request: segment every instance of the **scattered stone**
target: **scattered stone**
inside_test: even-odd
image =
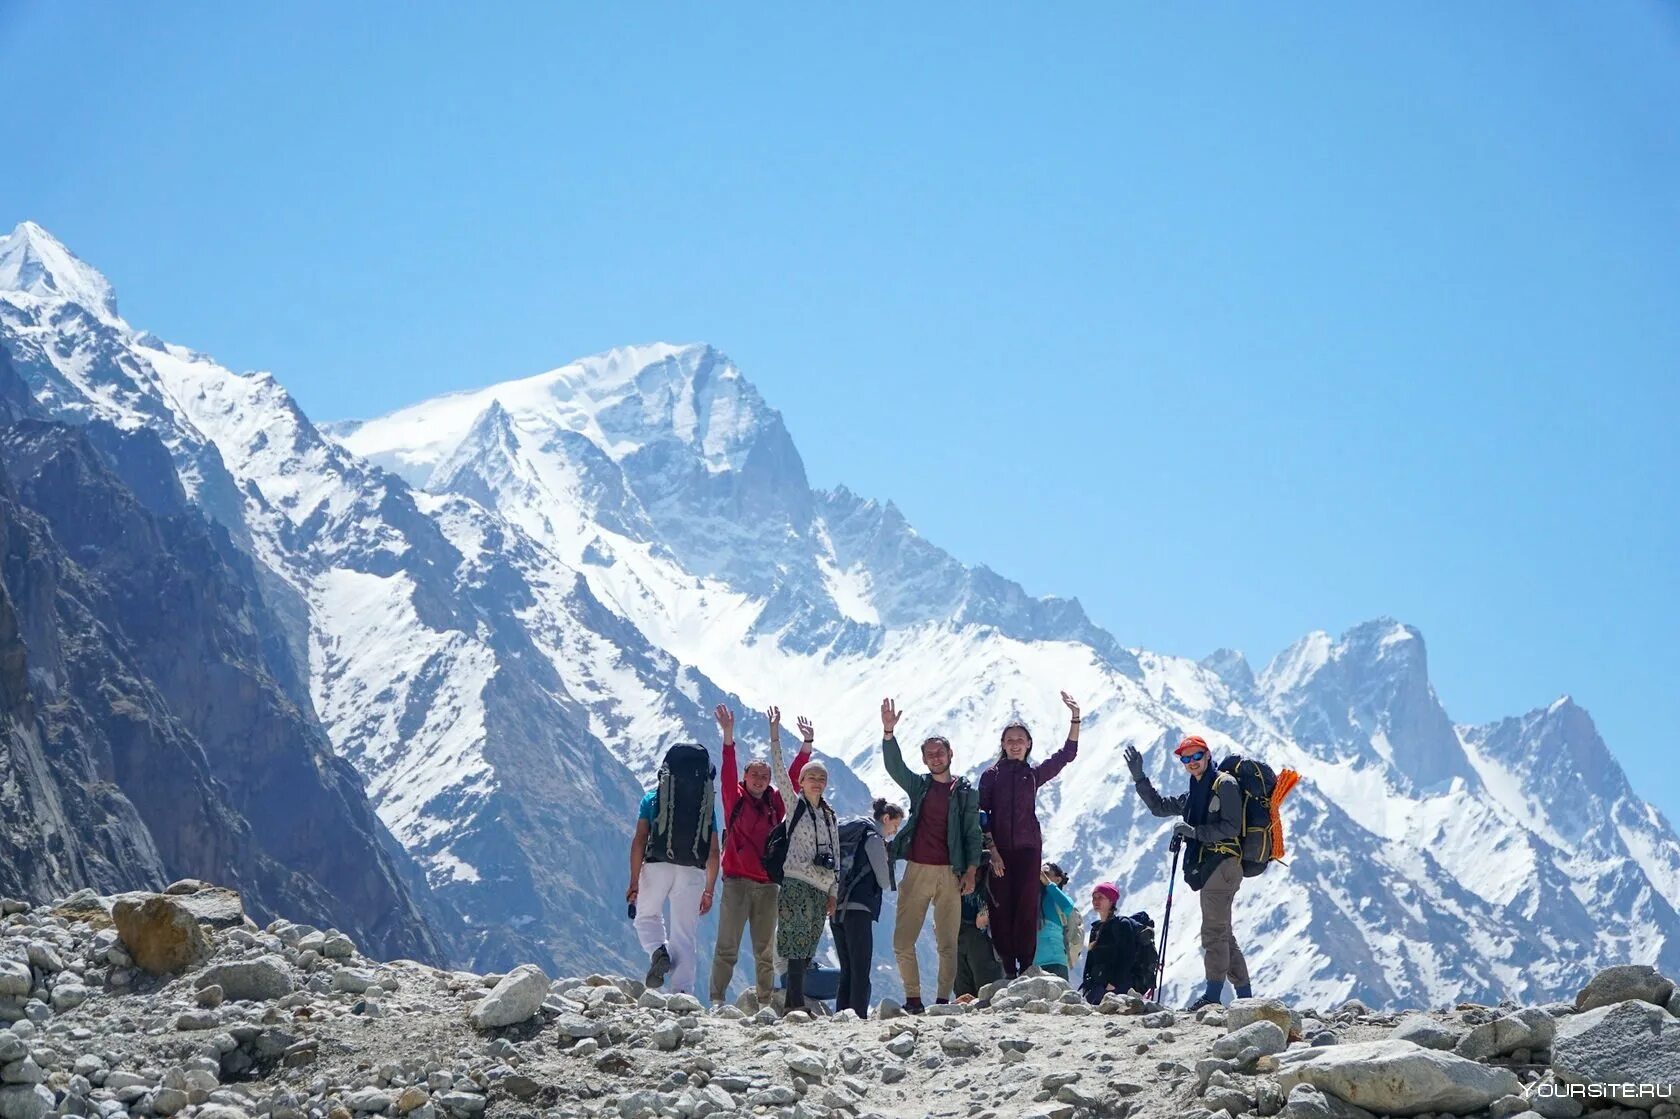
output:
[[[53,1092],[41,1084],[0,1086],[0,1119],[43,1119],[52,1112],[55,1105]]]
[[[1230,1032],[1235,1033],[1258,1021],[1270,1021],[1279,1027],[1286,1036],[1293,1030],[1298,1030],[1298,1016],[1280,1000],[1273,998],[1238,998],[1224,1009],[1224,1023]]]
[[[191,914],[178,900],[160,895],[149,895],[142,900],[131,897],[119,899],[113,906],[112,917],[126,952],[141,968],[154,975],[174,974],[201,963],[211,953],[211,945],[203,930]]]
[[[1663,1008],[1641,999],[1632,999],[1571,1016],[1558,1023],[1552,1044],[1551,1071],[1564,1084],[1600,1085],[1601,1097],[1639,1105],[1680,1097],[1680,1023]],[[1641,1086],[1657,1095],[1628,1095],[1623,1089]]]
[[[1451,1028],[1426,1015],[1408,1015],[1393,1030],[1390,1036],[1395,1039],[1406,1040],[1425,1048],[1440,1050],[1453,1050],[1466,1031]]]
[[[1474,1060],[1482,1060],[1515,1053],[1522,1050],[1544,1049],[1550,1047],[1557,1026],[1551,1015],[1541,1008],[1528,1008],[1509,1015],[1474,1027],[1457,1042],[1453,1051],[1459,1055]]]
[[[539,966],[527,963],[509,973],[469,1011],[469,1019],[478,1029],[492,1029],[525,1021],[538,1013],[549,990],[549,979]]]
[[[252,960],[236,961],[212,965],[195,978],[194,987],[220,986],[228,1000],[267,1001],[289,994],[293,988],[291,976],[284,959],[276,955],[264,955]]]
[[[1664,1006],[1675,992],[1675,984],[1648,965],[1618,965],[1600,970],[1578,994],[1575,1001],[1576,1012],[1583,1012],[1631,1000],[1638,1000]]]
[[[1259,1050],[1253,1057],[1281,1053],[1288,1047],[1285,1030],[1269,1019],[1259,1019],[1242,1028],[1217,1039],[1210,1049],[1215,1058],[1236,1058],[1250,1048]]]
[[[234,890],[216,887],[207,887],[191,893],[174,897],[173,901],[187,910],[199,924],[218,930],[242,928],[246,918],[240,894]]]
[[[1286,1092],[1302,1082],[1368,1110],[1387,1115],[1405,1116],[1445,1110],[1460,1114],[1488,1107],[1496,1099],[1519,1092],[1522,1084],[1511,1070],[1491,1067],[1451,1054],[1418,1046],[1410,1041],[1389,1039],[1330,1047],[1295,1049],[1278,1056],[1278,1081]]]
[[[33,987],[33,979],[29,965],[25,962],[0,957],[0,997],[23,998],[29,995]]]

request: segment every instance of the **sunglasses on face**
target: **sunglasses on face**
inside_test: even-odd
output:
[[[1187,765],[1192,763],[1201,761],[1206,759],[1208,755],[1206,751],[1197,751],[1189,754],[1178,755],[1180,762]]]

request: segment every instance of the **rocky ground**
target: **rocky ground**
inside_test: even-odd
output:
[[[1280,1115],[1292,1119],[1356,1119],[1368,1115],[1680,1117],[1680,993],[1650,968],[1627,966],[1604,971],[1572,1002],[1542,1007],[1472,1006],[1410,1014],[1376,1012],[1354,1001],[1326,1009],[1289,1008],[1277,1000],[1248,999],[1188,1016],[1126,995],[1089,1008],[1055,976],[1031,976],[989,992],[989,1006],[944,1007],[915,1018],[884,1002],[869,1021],[737,1005],[705,1011],[693,997],[646,991],[638,980],[600,975],[552,980],[534,966],[490,976],[364,958],[345,935],[278,920],[260,931],[245,918],[235,893],[185,881],[163,895],[75,896],[40,906],[0,901],[0,1116],[0,1119],[175,1117],[194,1119],[478,1119],[479,1115],[700,1119],[752,1115],[790,1119],[936,1116],[969,1119]]]

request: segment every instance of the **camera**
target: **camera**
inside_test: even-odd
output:
[[[822,851],[817,851],[813,857],[813,864],[818,867],[829,870],[834,870],[836,866],[835,856],[832,852]]]

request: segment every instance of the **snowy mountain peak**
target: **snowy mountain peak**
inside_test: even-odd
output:
[[[0,291],[19,291],[44,299],[63,300],[77,304],[92,313],[110,320],[119,320],[114,290],[103,275],[82,261],[41,226],[30,220],[18,224],[10,234],[0,238]]]
[[[1243,653],[1229,648],[1220,648],[1198,663],[1212,672],[1237,694],[1246,695],[1254,692],[1256,681],[1252,669]]]

